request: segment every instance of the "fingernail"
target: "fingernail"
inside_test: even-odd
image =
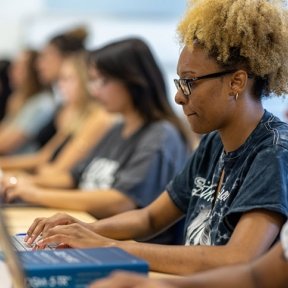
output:
[[[42,239],[38,241],[37,241],[36,245],[39,246],[43,245],[43,240]]]
[[[29,239],[27,241],[28,244],[32,244],[33,240],[32,242],[32,237],[29,237]]]

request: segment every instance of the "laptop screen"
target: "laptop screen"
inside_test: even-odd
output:
[[[5,259],[5,264],[1,259],[0,264],[0,271],[1,287],[7,287],[11,288],[11,284],[13,288],[24,288],[26,287],[25,283],[25,279],[23,271],[22,271],[20,263],[16,253],[13,247],[12,242],[5,224],[5,219],[0,207],[0,244],[1,250]],[[3,274],[3,279],[2,277]]]

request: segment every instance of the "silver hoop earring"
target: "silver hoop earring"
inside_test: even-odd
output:
[[[239,93],[236,93],[235,98],[235,100],[236,102],[239,96]]]

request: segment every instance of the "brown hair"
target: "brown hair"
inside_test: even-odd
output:
[[[87,37],[88,33],[85,26],[79,26],[74,29],[70,30],[65,33],[57,35],[52,38],[48,41],[49,44],[54,46],[59,52],[61,54],[64,56],[71,53],[79,52],[83,50],[85,50],[84,45],[85,41]]]
[[[25,99],[29,98],[34,95],[42,91],[43,90],[43,86],[40,81],[37,70],[36,69],[36,63],[38,55],[38,52],[37,52],[33,50],[26,50],[23,52],[27,55],[26,72],[26,78],[22,87],[21,88],[22,92],[21,93],[25,95]]]
[[[124,83],[130,93],[135,109],[139,112],[145,121],[149,123],[165,119],[171,122],[180,132],[184,139],[189,142],[186,128],[173,110],[169,102],[167,95],[166,87],[163,75],[149,47],[143,40],[136,38],[130,38],[111,43],[101,48],[91,52],[88,58],[88,64],[96,68],[105,75],[119,80]]]

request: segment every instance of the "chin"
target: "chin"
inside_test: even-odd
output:
[[[213,131],[214,131],[216,130],[210,127],[206,127],[195,125],[193,125],[193,124],[189,122],[191,129],[194,133],[199,134],[207,134]]]

